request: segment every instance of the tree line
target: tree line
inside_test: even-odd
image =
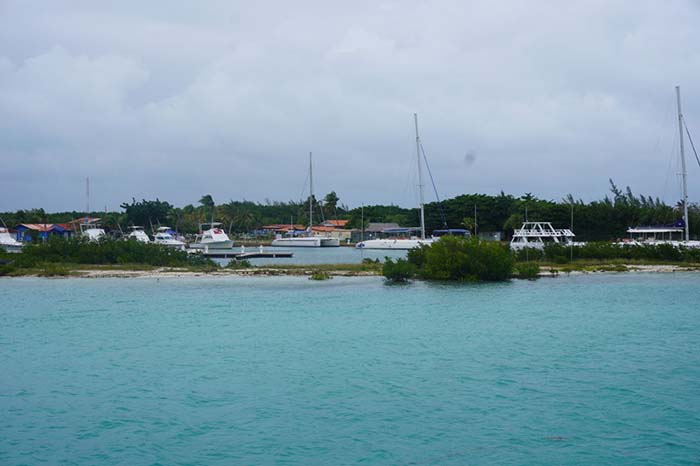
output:
[[[465,194],[425,205],[427,231],[444,228],[466,228],[473,232],[505,232],[506,237],[525,220],[552,222],[555,228],[570,227],[573,213],[573,228],[578,240],[588,241],[605,240],[625,237],[627,228],[637,225],[671,224],[682,218],[682,202],[671,206],[656,198],[636,194],[628,187],[622,190],[610,179],[610,193],[600,200],[585,202],[570,195],[558,200],[539,199],[530,192],[518,197],[502,192],[497,195]],[[225,229],[233,233],[246,233],[270,224],[296,224],[307,225],[309,220],[309,199],[302,200],[253,202],[245,200],[233,200],[217,204],[210,194],[205,194],[194,204],[177,207],[164,200],[132,200],[121,204],[121,212],[91,212],[90,217],[100,217],[106,227],[115,230],[124,229],[133,224],[148,228],[166,225],[183,233],[196,233],[200,224],[214,220],[223,224]],[[372,222],[388,222],[406,226],[419,226],[419,209],[390,205],[374,205],[350,208],[341,202],[336,192],[332,191],[320,199],[311,199],[315,224],[328,219],[347,219],[349,228],[362,228]],[[0,216],[9,227],[22,223],[63,223],[85,216],[84,212],[69,212],[47,213],[42,208],[1,213]],[[695,237],[700,231],[700,204],[689,204],[690,233]]]

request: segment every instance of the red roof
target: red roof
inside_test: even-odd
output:
[[[16,226],[18,227],[22,227],[22,226],[28,229],[36,231],[44,232],[52,230],[55,226],[54,224],[37,224],[27,223],[23,223]]]
[[[326,220],[326,221],[322,223],[327,226],[344,227],[349,223],[349,220]]]
[[[329,232],[346,231],[350,231],[330,226],[313,226],[311,231],[324,232]]]

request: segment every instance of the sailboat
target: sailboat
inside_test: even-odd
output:
[[[622,243],[627,245],[634,244],[669,244],[676,247],[681,246],[692,248],[700,248],[700,241],[694,240],[690,240],[688,208],[687,169],[686,164],[684,140],[684,127],[690,138],[690,134],[686,128],[681,106],[680,86],[676,86],[677,119],[678,119],[682,185],[683,219],[678,221],[671,225],[638,226],[629,228],[627,231],[630,236],[630,240]]]
[[[309,225],[305,236],[290,236],[284,237],[280,235],[272,241],[271,246],[296,247],[339,247],[340,243],[339,239],[330,237],[314,236],[312,228],[313,224],[313,175],[312,154],[310,151],[309,156],[309,173],[310,183],[309,206]],[[289,234],[294,234],[293,228]]]
[[[90,218],[90,180],[88,176],[86,179],[86,213],[84,218],[79,225],[81,236],[89,241],[94,242],[100,241],[107,236],[105,231],[102,227],[98,218]]]
[[[414,112],[414,117],[416,137],[416,150],[417,156],[418,178],[420,217],[420,237],[402,238],[393,238],[373,239],[359,242],[355,247],[362,249],[385,249],[408,250],[424,245],[430,245],[439,238],[431,237],[427,238],[425,232],[424,198],[422,173],[421,152],[421,145],[418,127],[418,121],[417,114]]]

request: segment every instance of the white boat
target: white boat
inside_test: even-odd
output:
[[[149,243],[152,241],[149,237],[145,232],[143,226],[132,226],[128,228],[132,231],[127,235],[127,239],[134,240],[145,243]]]
[[[679,131],[679,144],[681,163],[683,218],[673,225],[639,226],[629,228],[627,232],[630,236],[630,238],[618,244],[627,245],[656,245],[667,244],[677,247],[700,248],[700,241],[690,240],[688,213],[687,170],[684,148],[685,133],[684,130],[685,123],[681,108],[680,87],[676,86],[677,115]]]
[[[234,241],[230,239],[223,229],[220,228],[221,223],[211,223],[201,224],[200,229],[201,233],[197,236],[196,242],[189,245],[190,249],[204,250],[206,252],[213,249],[219,250],[224,249],[230,249],[234,246]]]
[[[20,253],[24,244],[21,242],[16,240],[10,233],[8,229],[4,227],[0,227],[0,248],[4,250],[9,253]]]
[[[271,246],[278,247],[340,247],[340,239],[327,236],[315,236],[312,229],[313,221],[313,182],[312,155],[310,151],[309,156],[309,177],[310,183],[309,206],[309,226],[306,233],[301,236],[292,236],[294,232],[293,227],[290,231],[291,236],[285,236],[279,235],[271,242]]]
[[[579,245],[583,243],[574,243],[575,234],[569,229],[555,229],[550,222],[524,222],[520,229],[515,229],[510,245],[511,249],[516,250],[527,248],[538,249],[542,249],[549,244],[560,244],[566,246]]]
[[[88,221],[85,223],[81,223],[80,226],[81,235],[89,241],[99,241],[102,239],[106,238],[106,233],[104,229],[100,227],[98,223],[94,221]]]
[[[168,226],[158,227],[154,236],[154,243],[177,249],[185,249],[185,243],[175,238],[171,233]]]
[[[630,238],[619,243],[624,246],[656,245],[667,244],[671,245],[675,247],[700,248],[700,241],[692,240],[683,240],[685,229],[685,223],[681,220],[672,225],[644,226],[639,226],[630,228],[626,231],[630,236]]]
[[[431,245],[437,238],[430,238],[422,239],[415,237],[410,238],[396,238],[394,239],[390,238],[366,240],[361,242],[356,245],[356,248],[365,249],[384,249],[409,250],[424,245]]]
[[[284,246],[293,247],[340,247],[339,239],[335,238],[322,237],[318,236],[288,237],[283,237],[281,236],[272,241],[272,246],[280,247]]]
[[[402,238],[389,238],[365,240],[357,243],[356,248],[363,249],[385,249],[408,250],[424,245],[430,245],[435,242],[438,238],[430,237],[426,238],[425,231],[424,199],[422,173],[421,152],[421,144],[418,129],[418,125],[417,114],[414,114],[418,173],[418,182],[420,201],[420,237]]]

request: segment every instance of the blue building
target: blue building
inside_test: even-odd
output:
[[[15,227],[17,241],[30,242],[35,238],[45,241],[51,236],[57,236],[67,238],[71,236],[72,230],[67,225],[55,224],[20,224]]]

